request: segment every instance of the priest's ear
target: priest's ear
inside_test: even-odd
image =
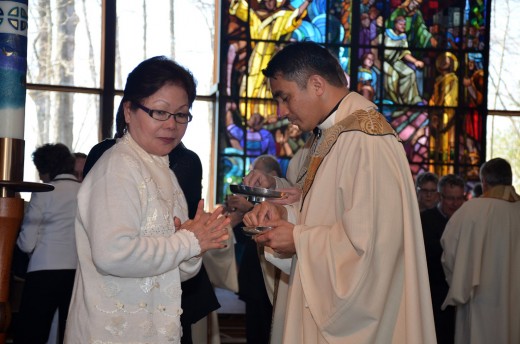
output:
[[[307,87],[318,96],[321,96],[324,92],[327,82],[322,76],[315,74],[314,74],[310,76],[308,80]]]

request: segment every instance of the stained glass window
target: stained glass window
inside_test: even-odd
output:
[[[261,154],[272,154],[277,156],[283,168],[302,145],[307,135],[277,115],[277,109],[261,71],[276,52],[289,42],[310,40],[323,44],[336,55],[349,79],[351,90],[358,92],[375,103],[403,140],[412,173],[431,171],[441,175],[452,173],[461,174],[469,181],[478,179],[478,167],[481,161],[484,142],[485,92],[489,37],[490,0],[351,0],[291,0],[228,0],[223,3],[222,18],[223,38],[221,44],[221,100],[219,131],[219,175],[217,195],[221,201],[228,192],[228,184],[240,182],[254,159]]]

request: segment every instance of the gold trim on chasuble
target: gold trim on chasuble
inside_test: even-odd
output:
[[[323,138],[321,142],[316,148],[314,152],[312,150],[309,152],[310,158],[306,157],[308,162],[299,174],[298,181],[298,186],[302,188],[302,198],[301,207],[303,207],[304,200],[314,181],[314,179],[319,167],[327,154],[328,154],[336,142],[340,134],[351,131],[360,131],[366,134],[375,136],[392,135],[400,142],[400,138],[391,126],[386,120],[384,116],[375,109],[369,110],[358,110],[329,128],[324,130],[322,134]],[[312,142],[317,139],[316,134],[308,141]]]

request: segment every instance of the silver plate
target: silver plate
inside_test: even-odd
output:
[[[273,228],[269,226],[257,226],[255,227],[242,227],[242,231],[243,230],[245,234],[254,235],[259,234],[265,231],[271,230]]]
[[[283,194],[281,192],[265,188],[257,187],[252,187],[241,184],[231,184],[230,187],[231,192],[235,194],[239,194],[243,195],[270,198],[281,198]]]

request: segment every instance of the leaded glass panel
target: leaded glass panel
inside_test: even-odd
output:
[[[487,74],[490,0],[359,0],[355,1],[321,0],[308,1],[260,0],[227,0],[223,7],[222,20],[224,33],[221,48],[221,93],[224,99],[220,111],[219,136],[219,155],[223,173],[219,177],[219,198],[228,193],[227,184],[241,181],[251,162],[260,154],[276,154],[283,168],[303,143],[308,133],[299,132],[283,119],[277,117],[276,103],[272,103],[269,89],[261,72],[273,54],[288,42],[310,40],[323,44],[336,55],[349,79],[351,90],[358,92],[375,103],[398,133],[403,142],[413,175],[426,170],[443,175],[447,173],[459,173],[469,181],[479,179],[475,172],[482,159],[484,128],[482,124],[486,108],[485,91]]]

